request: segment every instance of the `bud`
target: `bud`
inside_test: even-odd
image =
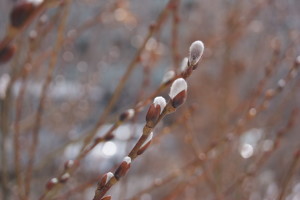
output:
[[[13,45],[9,45],[0,50],[0,64],[3,63],[5,63],[9,61],[13,56],[16,50],[16,47]]]
[[[114,139],[115,136],[114,133],[110,133],[110,134],[105,135],[104,139],[105,141],[109,141],[113,139]],[[98,142],[97,141],[97,143],[98,143]]]
[[[125,176],[129,169],[131,164],[131,158],[127,156],[123,159],[123,161],[122,162],[116,171],[115,174],[116,179],[120,179],[118,178]]]
[[[150,106],[147,113],[146,117],[146,121],[149,122],[155,123],[158,119],[160,115],[164,109],[166,105],[166,102],[164,98],[160,96],[158,97],[156,97],[153,102]]]
[[[175,76],[175,74],[176,76],[175,71],[171,70],[167,72],[166,72],[164,76],[163,77],[162,84],[166,84],[172,80]]]
[[[298,149],[295,153],[294,155],[297,160],[300,156],[300,149]]]
[[[11,81],[11,79],[10,75],[5,73],[6,74],[3,74],[0,78],[0,100],[3,99],[7,98],[6,97],[8,87]]]
[[[45,24],[49,21],[48,16],[44,14],[45,15],[43,15],[40,17],[38,22],[40,26]]]
[[[129,109],[127,110],[120,115],[119,120],[122,121],[130,120],[134,115],[135,113],[134,109]]]
[[[296,60],[296,64],[299,65],[300,65],[300,55],[298,56],[297,56]]]
[[[67,182],[70,177],[70,174],[68,173],[64,173],[59,179],[60,182],[63,183]]]
[[[22,1],[18,3],[12,8],[10,15],[10,20],[11,26],[13,26],[15,28],[20,28],[25,24],[35,11],[36,5],[31,2],[27,1]]]
[[[112,172],[109,172],[107,173],[103,176],[98,184],[98,187],[99,189],[105,186],[114,175]]]
[[[202,56],[204,50],[204,46],[203,42],[198,40],[198,41],[193,42],[190,47],[189,50],[189,65],[191,66],[195,66],[199,61]]]
[[[250,110],[249,108],[248,115],[251,117],[255,117],[257,113],[257,110],[255,108],[251,108]]]
[[[188,65],[188,59],[186,56],[182,61],[180,69],[181,72],[183,72],[187,69]]]
[[[195,66],[187,66],[183,72],[182,70],[181,76],[182,74],[182,78],[186,79],[188,77],[192,74],[193,70],[195,69],[197,65]]]
[[[123,162],[126,162],[127,164],[131,164],[131,158],[128,156],[126,156],[123,160]]]
[[[172,106],[175,108],[179,107],[181,105],[185,102],[187,94],[187,85],[186,81],[182,78],[177,78],[173,83],[171,87],[169,95],[171,99],[172,103]]]
[[[38,6],[42,3],[43,3],[44,0],[26,0],[26,1],[31,3],[36,6]]]
[[[35,30],[31,30],[29,33],[29,39],[32,41],[36,40],[36,39],[38,35],[37,31]]]
[[[65,170],[67,170],[74,166],[74,164],[77,164],[77,162],[73,160],[69,160],[65,162],[64,166]]]
[[[51,179],[47,182],[46,187],[47,190],[51,190],[58,182],[58,179],[57,178],[53,178]]]
[[[280,79],[277,84],[279,89],[280,89],[280,90],[284,88],[286,84],[286,81],[284,79]]]
[[[111,200],[111,196],[109,195],[110,196],[106,196],[102,198],[100,199],[102,200]]]
[[[153,102],[153,105],[154,103],[155,107],[158,107],[159,105],[160,111],[160,115],[164,109],[166,105],[166,101],[165,98],[164,98],[160,96],[158,97],[156,97]]]
[[[274,96],[276,93],[274,89],[268,89],[265,94],[267,96],[265,97],[269,99],[273,97],[274,97]]]
[[[139,150],[137,151],[137,155],[140,155],[148,148],[152,141],[153,136],[153,132],[151,132],[145,141],[141,146]]]

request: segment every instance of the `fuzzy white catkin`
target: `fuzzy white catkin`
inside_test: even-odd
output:
[[[11,80],[11,77],[7,74],[3,74],[0,78],[0,99],[4,99],[6,96],[7,89],[9,84]]]
[[[107,175],[105,184],[109,183],[107,182],[115,175],[111,172],[109,172],[105,175]]]
[[[175,80],[172,85],[170,89],[170,91],[169,95],[172,100],[176,95],[185,90],[187,90],[187,85],[186,81],[182,78],[179,78]]]
[[[55,184],[58,183],[58,179],[56,178],[52,178],[50,181],[50,182]]]
[[[72,160],[68,160],[66,166],[68,167],[66,168],[70,168],[74,165],[74,161]]]
[[[284,88],[286,84],[286,81],[284,79],[280,79],[277,84],[279,84],[277,85],[281,88]]]
[[[181,67],[180,68],[181,72],[184,72],[188,66],[188,58],[186,57],[182,60]]]
[[[166,101],[165,98],[164,98],[160,96],[159,96],[155,98],[153,102],[154,103],[154,107],[155,106],[159,105],[161,110],[160,111],[161,114],[164,109],[166,105]]]
[[[134,109],[128,109],[127,111],[128,115],[129,120],[130,119],[134,116],[135,112]]]
[[[36,6],[40,5],[44,0],[27,0],[27,2],[31,3]]]
[[[61,180],[62,179],[66,180],[70,178],[70,174],[69,173],[65,173],[61,176]]]
[[[300,64],[300,55],[298,56],[297,56],[296,60],[297,64]]]
[[[122,160],[124,161],[128,164],[132,163],[131,162],[131,158],[127,156]]]
[[[143,148],[146,144],[152,140],[153,136],[153,132],[151,132],[145,141],[141,146],[140,148]]]
[[[195,65],[199,62],[200,58],[201,58],[204,51],[204,45],[202,41],[198,40],[198,41],[193,42],[190,47],[189,52],[189,61],[190,65],[194,66]]]
[[[169,81],[175,77],[175,72],[173,70],[169,70],[171,71],[166,72],[163,77],[162,82],[163,83],[165,83]]]

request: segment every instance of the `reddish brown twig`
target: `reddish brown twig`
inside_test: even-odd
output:
[[[286,192],[287,189],[294,175],[300,160],[300,149],[296,149],[298,150],[294,153],[293,159],[287,171],[287,174],[282,185],[281,190],[279,195],[278,200],[283,200],[285,196]]]
[[[62,45],[62,41],[64,37],[64,31],[68,14],[68,10],[70,1],[67,2],[67,3],[63,5],[62,14],[62,19],[60,24],[58,28],[58,32],[57,39],[55,46],[52,52],[52,56],[50,61],[46,79],[42,89],[41,95],[37,110],[38,111],[36,117],[36,123],[33,130],[32,143],[29,150],[29,155],[28,164],[25,176],[25,195],[28,199],[30,192],[30,190],[32,175],[33,166],[38,143],[39,141],[39,133],[41,124],[42,116],[47,96],[48,88],[52,80],[52,75],[57,62],[58,54],[59,51]]]

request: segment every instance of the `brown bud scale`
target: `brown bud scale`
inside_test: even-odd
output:
[[[16,48],[14,45],[9,45],[0,50],[0,63],[5,63],[9,61],[13,56],[15,52]]]
[[[102,200],[111,200],[111,196],[106,196],[102,198],[100,199]]]
[[[137,151],[137,155],[140,155],[144,153],[146,149],[150,146],[152,140],[150,140],[150,141]]]
[[[186,90],[184,90],[182,91],[175,96],[172,100],[172,106],[175,108],[177,108],[181,105],[186,101],[186,97],[187,95]]]
[[[151,104],[149,108],[146,116],[146,120],[147,122],[151,122],[155,123],[158,119],[160,115],[161,109],[159,105],[156,105],[156,106],[153,104]]]
[[[118,180],[119,178],[125,176],[128,171],[130,167],[130,164],[126,163],[128,162],[123,161],[119,167],[117,169],[114,174],[116,179]]]
[[[19,28],[23,26],[32,15],[34,12],[35,8],[36,8],[34,4],[30,2],[23,1],[21,2],[16,4],[13,8],[10,14],[10,20],[11,26],[16,27],[14,28]]]

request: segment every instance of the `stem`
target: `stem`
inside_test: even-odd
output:
[[[28,198],[30,194],[30,189],[32,176],[33,166],[35,159],[38,144],[39,140],[39,133],[41,125],[44,108],[46,101],[48,89],[50,84],[52,80],[53,72],[57,62],[59,50],[60,50],[63,44],[64,34],[65,27],[69,9],[70,1],[66,1],[68,2],[62,6],[64,6],[62,12],[62,19],[60,24],[59,24],[56,43],[54,48],[52,52],[52,56],[50,61],[46,79],[43,86],[39,103],[37,110],[37,114],[35,119],[36,123],[33,129],[32,143],[30,148],[29,151],[29,155],[28,164],[25,176],[25,196]]]
[[[156,21],[155,25],[151,26],[147,35],[143,42],[143,43],[137,52],[134,58],[129,65],[125,73],[121,78],[110,100],[108,105],[106,107],[97,123],[95,128],[90,131],[84,141],[84,143],[81,150],[82,150],[91,142],[92,138],[96,135],[97,131],[103,124],[107,118],[107,117],[110,113],[111,110],[115,105],[120,95],[122,90],[124,87],[126,82],[129,78],[131,74],[136,67],[140,60],[140,58],[144,50],[146,45],[149,40],[161,27],[163,23],[166,19],[169,13],[169,5],[175,0],[170,0],[166,7],[164,9],[161,13]]]
[[[295,153],[295,155],[290,166],[289,167],[288,171],[287,171],[288,173],[285,178],[282,187],[278,200],[282,200],[284,199],[287,188],[289,185],[291,180],[295,174],[298,164],[298,163],[300,159],[300,149],[298,149]]]
[[[140,138],[132,149],[128,155],[131,159],[132,162],[138,155],[137,153],[141,147],[147,139],[149,135],[153,129],[166,115],[171,113],[175,111],[175,108],[172,107],[171,101],[170,100],[161,114],[156,122],[152,124],[150,123],[146,123],[146,125],[144,127],[142,136]],[[101,199],[112,186],[120,180],[115,178],[117,177],[112,177],[105,186],[101,188],[97,188],[93,200],[101,200]]]
[[[8,96],[4,99],[2,100],[1,98],[0,103],[0,107],[1,111],[0,116],[1,116],[0,125],[0,129],[2,137],[1,138],[1,184],[2,196],[3,200],[8,200],[8,185],[7,158],[6,144],[7,140],[8,132],[9,109],[8,103],[10,100],[10,96],[8,93]]]

